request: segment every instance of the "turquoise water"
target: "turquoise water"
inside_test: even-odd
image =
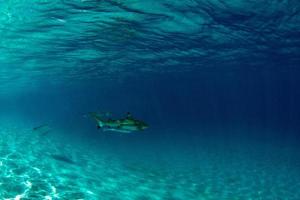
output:
[[[293,149],[255,144],[247,142],[237,145],[233,143],[221,144],[207,140],[201,146],[190,151],[186,149],[179,152],[154,154],[156,158],[151,158],[151,152],[144,150],[142,160],[124,157],[108,148],[101,147],[81,141],[80,143],[70,142],[62,142],[62,136],[52,132],[52,136],[45,137],[33,134],[31,130],[7,129],[1,129],[1,146],[0,159],[1,176],[0,180],[1,186],[0,193],[2,199],[200,199],[298,199],[300,194],[298,189],[300,185],[299,180],[300,175],[299,168],[299,149]],[[197,155],[192,153],[197,149]],[[111,142],[110,145],[116,144]]]
[[[92,145],[86,146],[83,142],[79,144],[71,143],[62,143],[58,138],[53,136],[45,139],[35,135],[28,131],[21,132],[15,129],[9,130],[1,129],[1,158],[0,162],[1,174],[1,187],[0,191],[1,199],[140,199],[242,199],[298,199],[300,194],[298,189],[300,176],[299,167],[299,150],[291,156],[290,149],[269,147],[256,145],[256,149],[253,149],[253,144],[239,144],[244,147],[231,144],[230,148],[215,144],[208,144],[198,147],[197,156],[191,156],[189,151],[179,153],[175,156],[170,153],[166,155],[156,154],[157,158],[153,160],[146,150],[143,154],[144,160],[126,159],[115,153]],[[60,159],[53,159],[52,154],[72,159],[71,162]]]
[[[0,1],[0,200],[188,200],[300,200],[300,194],[300,105],[300,67],[300,3],[296,0],[231,1],[211,0],[159,0],[155,1],[119,0],[26,0]],[[123,119],[128,111],[135,118],[146,122],[149,126],[147,130],[128,133],[120,133],[98,129],[95,120],[89,116],[89,112],[111,113],[111,119]]]

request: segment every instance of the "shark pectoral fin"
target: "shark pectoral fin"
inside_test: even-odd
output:
[[[114,131],[112,129],[108,128],[103,128],[102,130],[105,132],[110,131]]]

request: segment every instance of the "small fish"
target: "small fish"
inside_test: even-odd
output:
[[[47,134],[51,131],[50,126],[49,128],[48,124],[44,124],[33,128],[32,131],[37,132],[41,135],[43,135],[43,136]]]
[[[42,129],[48,127],[48,124],[44,124],[33,128],[33,131],[37,131]]]

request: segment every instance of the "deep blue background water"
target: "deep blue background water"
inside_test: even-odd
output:
[[[121,81],[99,80],[94,80],[77,83],[71,86],[55,85],[43,82],[34,90],[26,92],[26,88],[16,96],[2,96],[0,104],[5,105],[2,109],[9,113],[17,112],[29,118],[55,122],[62,126],[76,129],[80,126],[89,126],[85,114],[91,111],[112,112],[114,117],[122,117],[128,110],[136,116],[149,122],[151,129],[158,131],[163,129],[199,131],[209,129],[221,130],[226,131],[237,128],[248,130],[261,130],[289,134],[296,133],[299,128],[299,103],[300,96],[298,88],[299,82],[299,71],[296,67],[292,69],[276,69],[272,71],[262,69],[256,70],[246,69],[232,70],[228,69],[220,70],[216,69],[197,71],[197,73],[181,73],[162,76],[150,75],[132,76]]]
[[[44,81],[33,90],[29,92],[22,92],[16,96],[1,97],[2,117],[18,115],[22,122],[32,127],[47,123],[57,128],[64,130],[69,137],[90,139],[102,143],[101,135],[107,134],[96,129],[95,122],[85,115],[91,111],[112,112],[113,117],[123,117],[128,110],[135,116],[148,122],[151,127],[144,132],[131,134],[129,138],[138,144],[151,146],[160,145],[173,146],[175,154],[176,149],[174,143],[179,142],[183,146],[195,148],[208,138],[217,141],[254,141],[267,144],[275,142],[285,145],[297,145],[299,140],[300,108],[298,103],[300,99],[298,87],[299,83],[299,72],[297,68],[290,68],[286,69],[276,69],[271,71],[267,69],[215,69],[199,70],[195,73],[186,72],[167,75],[148,75],[132,76],[120,81],[104,80],[90,80],[69,85],[53,85]],[[112,141],[119,141],[120,138],[112,136]]]

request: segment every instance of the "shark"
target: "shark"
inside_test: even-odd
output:
[[[93,112],[89,114],[95,120],[97,124],[97,128],[102,130],[105,131],[111,131],[123,133],[130,133],[136,131],[142,131],[148,128],[148,125],[144,122],[140,120],[133,118],[131,114],[128,112],[125,118],[117,119],[112,119],[110,118],[106,119],[103,115]]]

